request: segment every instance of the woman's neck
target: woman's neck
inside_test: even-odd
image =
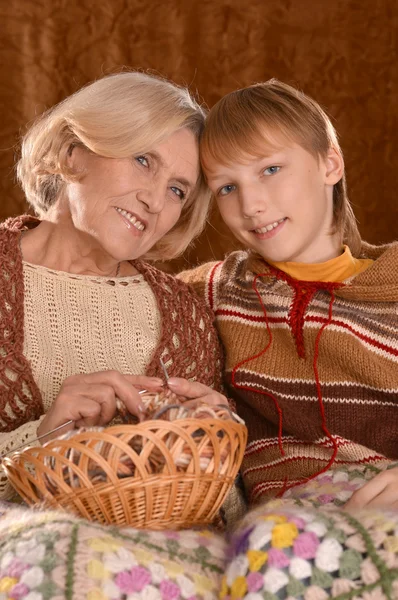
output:
[[[135,274],[130,270],[136,271],[130,263],[121,263],[104,252],[100,245],[89,234],[78,231],[74,226],[71,219],[55,219],[52,214],[50,219],[41,221],[35,228],[25,231],[21,239],[21,249],[23,260],[52,269],[79,275],[90,275],[108,277],[115,277],[121,274]]]

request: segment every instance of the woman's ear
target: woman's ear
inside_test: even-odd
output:
[[[331,147],[328,152],[324,161],[326,170],[325,171],[325,184],[333,185],[339,182],[342,178],[344,174],[344,161],[341,152],[335,148]]]
[[[75,144],[71,144],[68,149],[66,155],[66,165],[68,172],[62,177],[67,181],[69,180],[69,176],[72,176],[73,178],[83,176],[86,171],[87,167],[87,161],[88,153],[85,148]]]
[[[66,158],[66,163],[69,169],[74,170],[76,167],[76,153],[77,147],[76,145],[72,143],[69,147],[67,151]]]

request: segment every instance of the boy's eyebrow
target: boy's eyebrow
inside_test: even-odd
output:
[[[179,176],[175,176],[176,181],[180,183],[186,188],[187,188],[187,191],[190,191],[195,187],[196,183],[191,181],[184,177]],[[159,153],[155,151],[152,151],[147,153],[159,163],[161,167],[163,167],[167,168],[168,166],[164,159],[163,158]]]
[[[286,148],[276,148],[269,153],[265,152],[263,154],[256,156],[251,156],[243,157],[239,160],[233,161],[243,164],[247,163],[248,165],[252,163],[260,163],[265,160],[269,160],[274,158],[276,156],[279,160],[278,154],[283,154],[286,150]],[[213,175],[211,168],[207,167],[206,171],[207,171],[206,179],[217,179],[226,176],[222,174],[218,175]],[[233,171],[233,162],[230,164],[222,164],[222,168],[228,171]]]
[[[213,180],[225,179],[227,176],[227,174],[222,173],[218,175],[211,175],[211,173],[209,173],[206,175],[206,179],[207,181],[210,180],[215,181]]]

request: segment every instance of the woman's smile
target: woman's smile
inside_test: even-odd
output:
[[[122,218],[128,229],[132,230],[135,233],[143,233],[147,227],[147,222],[136,215],[130,212],[120,208],[116,206],[116,210]]]

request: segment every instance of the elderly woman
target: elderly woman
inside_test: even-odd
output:
[[[0,422],[0,455],[41,435],[45,442],[52,437],[51,431],[71,421],[67,428],[108,424],[115,416],[117,398],[123,402],[129,412],[140,418],[144,415],[138,389],[157,390],[163,385],[160,358],[165,362],[170,376],[169,388],[184,397],[220,403],[226,399],[216,391],[220,384],[221,356],[211,316],[189,288],[183,283],[145,263],[142,259],[170,259],[180,254],[203,228],[210,198],[199,167],[198,143],[204,124],[204,112],[184,88],[146,74],[131,72],[108,76],[88,85],[43,115],[25,135],[17,171],[21,185],[38,218],[26,216],[7,220],[0,228],[1,265]],[[0,479],[0,498],[7,499],[11,490],[3,473]]]

